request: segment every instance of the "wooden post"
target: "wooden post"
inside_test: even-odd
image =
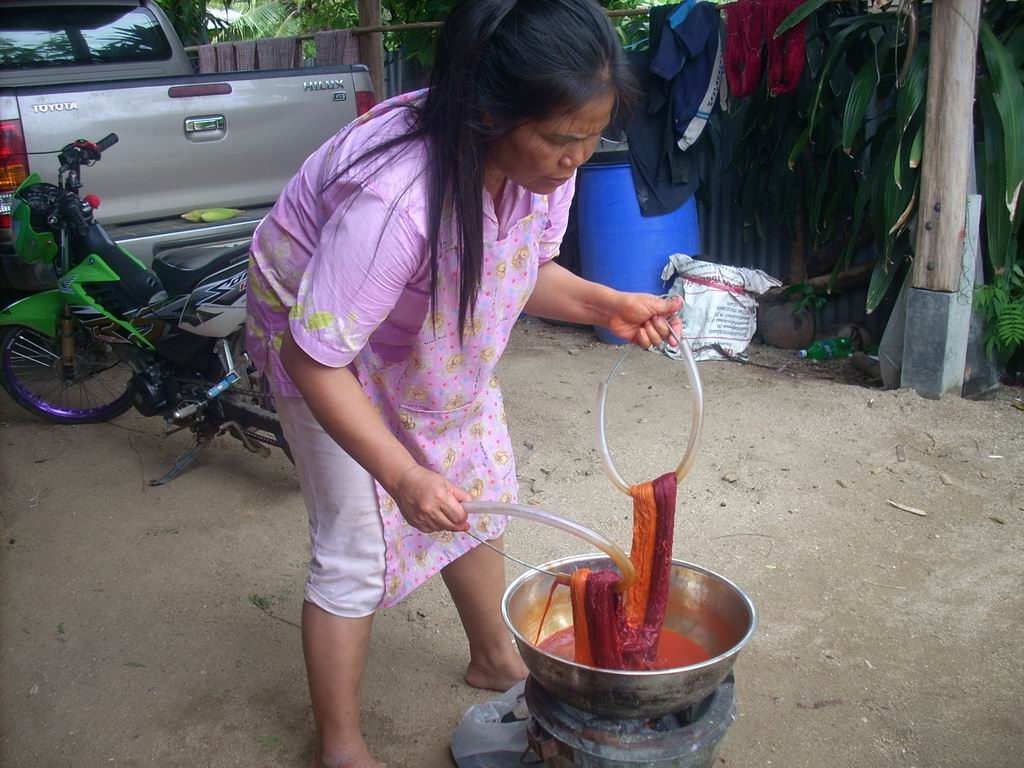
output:
[[[974,148],[973,131],[973,103],[975,91],[976,59],[982,0],[934,0],[932,7],[932,24],[920,196],[912,287],[935,291],[956,292],[960,289],[969,167]]]
[[[384,82],[384,60],[382,36],[379,32],[359,35],[360,62],[367,65],[373,86],[378,100],[382,100],[386,97]],[[381,0],[358,0],[359,27],[374,27],[381,25]]]

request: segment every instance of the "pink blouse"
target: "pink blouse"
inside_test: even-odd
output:
[[[249,268],[247,347],[254,364],[268,376],[281,396],[300,396],[281,364],[278,355],[286,323],[298,345],[314,359],[330,367],[347,366],[367,346],[383,361],[397,363],[404,359],[426,318],[430,297],[430,283],[425,141],[406,143],[343,174],[339,172],[369,147],[405,132],[414,113],[406,106],[424,97],[422,91],[390,99],[342,130],[309,157],[255,232]],[[556,256],[565,230],[574,188],[575,177],[545,199],[508,181],[497,211],[488,193],[484,192],[484,248],[504,240],[510,228],[545,204],[550,222],[539,241],[529,247],[541,264]]]

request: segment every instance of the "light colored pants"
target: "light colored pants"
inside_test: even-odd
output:
[[[279,419],[293,455],[309,519],[311,556],[304,598],[331,614],[352,618],[365,616],[374,612],[384,597],[385,543],[375,483],[372,477],[326,433],[301,398],[276,396]]]

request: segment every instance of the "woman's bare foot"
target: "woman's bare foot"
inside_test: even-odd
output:
[[[500,553],[480,545],[448,564],[441,572],[455,603],[469,643],[470,661],[463,678],[470,686],[486,690],[506,691],[527,676],[528,671],[511,642],[501,617],[500,607],[505,585],[504,561]],[[500,549],[503,545],[500,537],[492,541],[492,546]]]
[[[375,760],[364,743],[352,749],[340,751],[322,751],[318,749],[314,755],[312,768],[386,768],[384,765]]]
[[[502,659],[493,662],[472,660],[467,667],[464,677],[466,683],[475,688],[505,692],[526,677],[528,673],[528,669],[516,653],[510,649],[510,653]]]

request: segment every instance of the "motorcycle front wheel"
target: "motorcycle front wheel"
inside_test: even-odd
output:
[[[65,376],[59,341],[27,327],[13,326],[0,333],[0,384],[17,403],[25,409],[50,421],[65,424],[95,423],[108,421],[125,412],[131,405],[128,386],[132,371],[121,359],[111,344],[93,339],[88,333],[80,331],[75,335],[75,362],[72,376]]]

